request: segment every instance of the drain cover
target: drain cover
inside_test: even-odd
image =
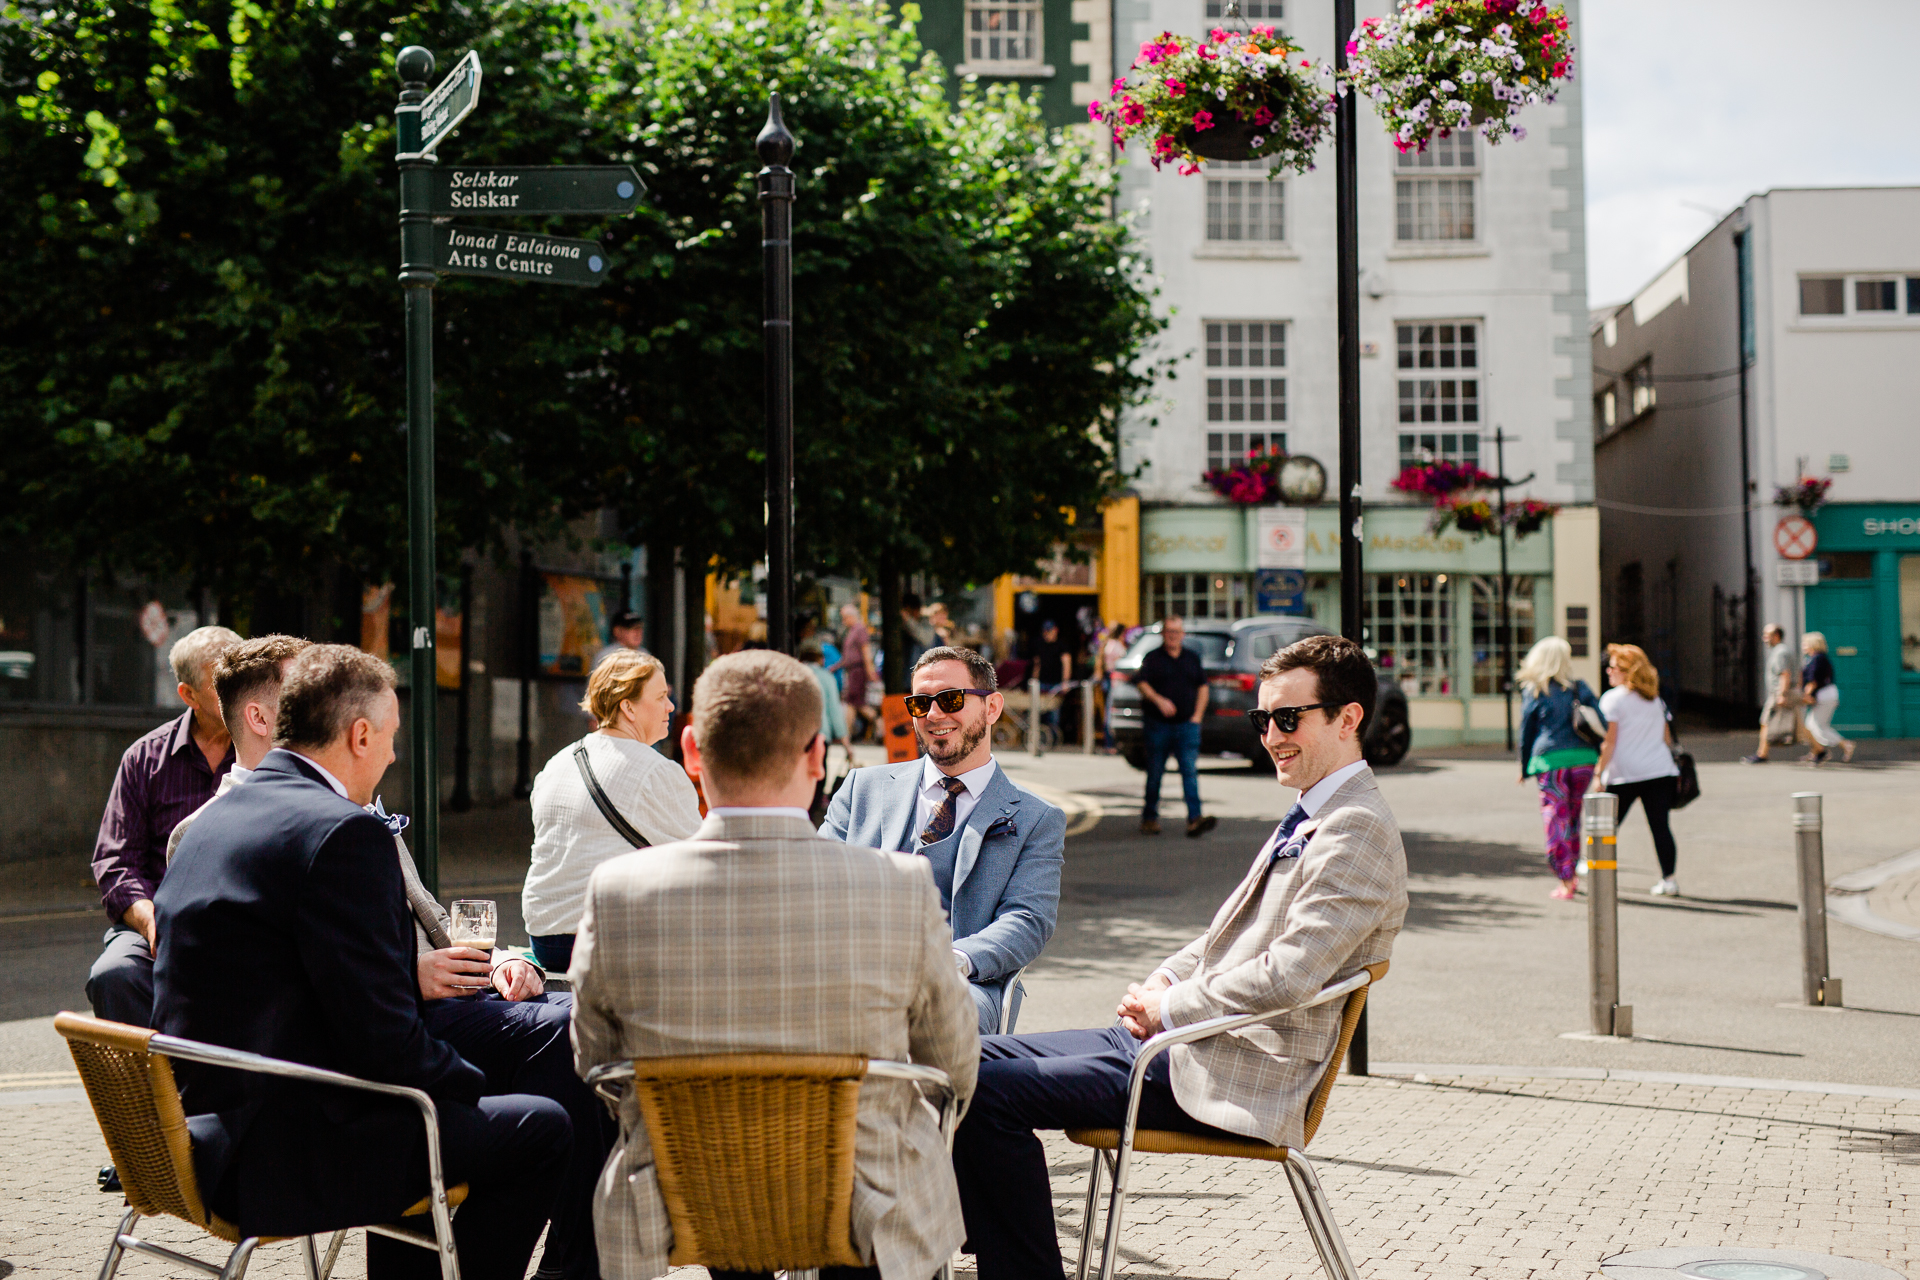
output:
[[[1601,1269],[1608,1280],[1818,1280],[1906,1280],[1900,1273],[1882,1265],[1852,1259],[1792,1250],[1753,1248],[1732,1245],[1716,1247],[1677,1247],[1640,1250],[1615,1255],[1602,1260]]]

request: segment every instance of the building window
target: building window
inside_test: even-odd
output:
[[[1284,17],[1282,0],[1243,0],[1240,7],[1242,18],[1256,21],[1261,20],[1276,21]],[[1210,19],[1218,19],[1224,15],[1224,0],[1207,0],[1205,7],[1206,16]]]
[[[1500,580],[1498,575],[1476,575],[1470,579],[1472,619],[1473,695],[1500,695],[1503,691],[1501,676],[1503,658],[1499,633],[1499,600]],[[1508,650],[1516,669],[1535,639],[1534,577],[1516,574],[1509,577],[1508,616],[1510,635]]]
[[[1251,452],[1265,450],[1271,447],[1285,451],[1287,435],[1283,432],[1207,432],[1206,439],[1207,469],[1221,470],[1245,461]]]
[[[1908,672],[1920,672],[1920,555],[1903,555],[1899,562],[1899,590],[1902,648],[1902,668]]]
[[[1636,419],[1656,407],[1657,397],[1655,384],[1651,369],[1651,359],[1647,358],[1633,368],[1628,375],[1631,397],[1632,417]]]
[[[1855,311],[1860,312],[1881,312],[1892,313],[1898,310],[1897,294],[1898,282],[1892,279],[1875,280],[1855,280],[1854,285]]]
[[[1802,315],[1839,315],[1844,313],[1845,281],[1840,277],[1804,278],[1800,280],[1800,311]]]
[[[1235,370],[1277,370],[1285,367],[1286,324],[1279,322],[1214,322],[1205,323],[1205,361],[1209,372],[1206,382],[1207,422],[1286,422],[1286,381],[1284,377],[1240,376]]]
[[[1177,614],[1189,619],[1239,619],[1250,615],[1252,594],[1249,575],[1242,573],[1162,573],[1143,575],[1149,618],[1165,618]]]
[[[993,3],[967,5],[968,45],[968,62],[972,64],[1003,64],[1007,66],[1031,66],[1039,63],[1043,46],[1040,32],[1041,6],[1038,0],[997,0]]]
[[[1458,129],[1449,136],[1431,141],[1425,151],[1403,153],[1398,157],[1396,169],[1396,239],[1402,243],[1476,240],[1475,177],[1459,176],[1478,172],[1478,150],[1473,132]]]
[[[1278,179],[1269,180],[1263,175],[1268,167],[1263,161],[1216,162],[1208,165],[1209,175],[1219,171],[1248,171],[1247,176],[1211,177],[1206,178],[1206,239],[1211,242],[1283,242],[1285,238],[1285,181]]]
[[[1565,637],[1574,658],[1585,658],[1590,656],[1590,631],[1589,606],[1568,605],[1565,611],[1566,616]]]
[[[1906,312],[1910,315],[1920,314],[1920,277],[1906,277]]]
[[[1376,665],[1408,695],[1455,693],[1453,662],[1453,611],[1452,584],[1448,574],[1367,575],[1363,605],[1368,637],[1377,654]]]
[[[1398,386],[1400,423],[1479,423],[1481,406],[1478,372],[1478,323],[1471,322],[1398,323],[1397,328],[1397,365],[1402,374]]]
[[[1458,433],[1400,433],[1399,438],[1399,466],[1402,471],[1410,465],[1440,461],[1457,463],[1478,468],[1480,459],[1480,435],[1476,432]]]
[[[1610,385],[1595,398],[1594,409],[1595,436],[1600,437],[1611,431],[1618,423],[1618,396],[1615,388]]]

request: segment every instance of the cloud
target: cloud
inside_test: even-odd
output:
[[[1910,65],[1913,48],[1920,47],[1920,1],[1896,0],[1584,0],[1579,9],[1586,138],[1589,294],[1595,305],[1626,300],[1746,196],[1772,187],[1920,184],[1920,146],[1915,145]]]

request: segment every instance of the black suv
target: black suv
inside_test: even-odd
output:
[[[1230,622],[1188,620],[1184,644],[1199,655],[1210,689],[1207,711],[1201,726],[1201,755],[1242,754],[1257,765],[1270,765],[1270,759],[1245,712],[1257,705],[1258,669],[1271,654],[1307,636],[1329,634],[1328,629],[1304,618],[1264,616]],[[1121,754],[1134,768],[1146,768],[1142,697],[1133,683],[1145,654],[1161,645],[1160,625],[1156,624],[1137,639],[1115,668],[1112,695],[1112,725]],[[1365,759],[1378,768],[1395,764],[1405,757],[1410,744],[1407,699],[1399,687],[1383,675],[1364,746]]]

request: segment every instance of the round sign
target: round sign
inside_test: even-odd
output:
[[[156,647],[163,645],[170,633],[170,625],[165,609],[159,601],[155,600],[147,603],[139,614],[138,625],[142,634],[152,646]]]
[[[1790,560],[1802,560],[1813,553],[1817,545],[1817,534],[1812,522],[1800,514],[1782,518],[1778,523],[1774,535],[1774,544],[1777,551],[1783,558]]]

